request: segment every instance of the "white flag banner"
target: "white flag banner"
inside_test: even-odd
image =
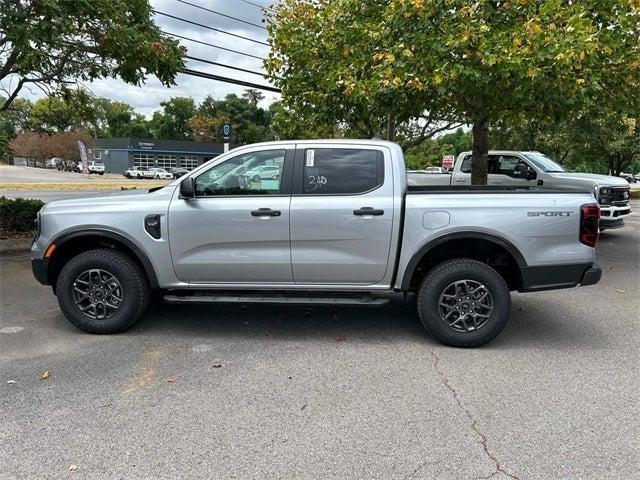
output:
[[[82,165],[82,169],[83,173],[88,174],[88,161],[86,148],[83,142],[82,141],[78,141],[78,143],[80,154],[81,161]]]

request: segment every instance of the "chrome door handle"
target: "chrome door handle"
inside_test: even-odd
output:
[[[281,215],[281,211],[277,210],[272,210],[269,208],[259,208],[259,209],[251,211],[251,216],[258,217],[269,216],[273,217],[277,217]]]
[[[384,214],[384,210],[379,209],[375,209],[372,207],[363,207],[361,208],[353,211],[353,214],[357,216],[380,216]]]

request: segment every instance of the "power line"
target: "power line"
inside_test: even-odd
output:
[[[232,36],[259,44],[269,47],[270,46],[268,43],[257,40],[237,34],[233,33],[220,29],[199,23],[169,14],[154,9],[154,13],[168,17],[203,28],[221,33]]]
[[[257,84],[250,82],[245,81],[221,76],[199,71],[186,68],[182,70],[182,73],[189,75],[218,81],[257,89],[279,93],[281,93],[281,90],[275,87],[264,85]]]
[[[260,60],[264,60],[264,58],[259,56],[224,47],[214,44],[195,39],[181,35],[165,31],[160,31],[166,35],[170,35],[174,37],[208,46],[230,52]]]
[[[217,62],[188,55],[185,55],[185,58],[204,63],[231,69],[267,78],[267,74],[246,69]],[[273,77],[276,78],[278,77]]]
[[[276,13],[274,9],[270,8],[269,6],[263,5],[253,2],[249,0],[240,0],[243,2],[247,4],[252,5],[261,9],[263,9]]]
[[[230,15],[219,12],[215,10],[211,9],[189,2],[185,0],[175,0],[178,2],[209,12],[216,14],[220,16],[228,18],[245,24],[260,28],[266,30],[266,28],[262,25],[247,21]]]

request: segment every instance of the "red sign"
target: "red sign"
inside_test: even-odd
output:
[[[448,169],[449,169],[453,168],[454,162],[454,155],[444,155],[442,159],[442,167]]]

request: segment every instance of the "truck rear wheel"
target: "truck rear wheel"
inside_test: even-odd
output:
[[[423,280],[419,290],[417,303],[419,316],[427,332],[445,344],[458,347],[475,347],[483,345],[494,339],[503,329],[508,321],[511,305],[510,290],[500,274],[488,265],[473,259],[457,259],[443,262],[431,270]]]
[[[143,315],[149,296],[149,289],[145,275],[134,261],[124,253],[106,249],[97,249],[84,252],[71,259],[62,269],[56,283],[56,292],[60,307],[65,316],[74,326],[88,333],[108,334],[124,331]]]

